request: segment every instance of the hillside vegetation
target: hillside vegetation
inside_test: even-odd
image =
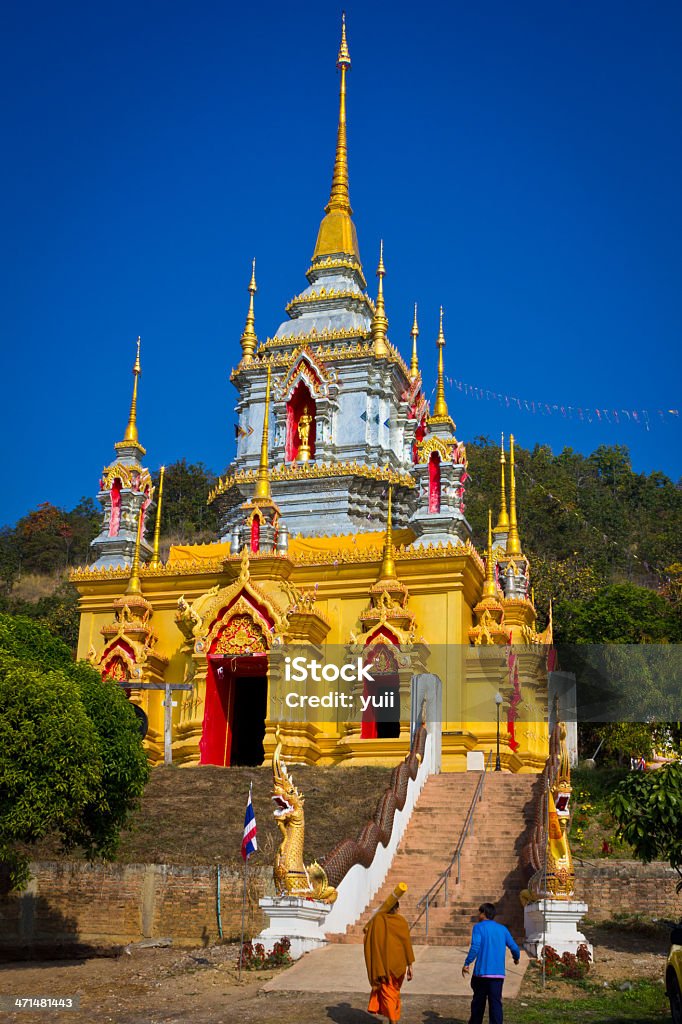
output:
[[[522,544],[531,561],[532,583],[542,626],[553,598],[555,633],[558,642],[681,642],[682,626],[682,488],[661,473],[639,474],[633,472],[627,448],[602,446],[588,457],[567,448],[555,456],[548,446],[536,445],[532,451],[517,447],[517,502]],[[84,498],[69,512],[50,504],[47,500],[13,525],[0,529],[0,611],[39,618],[73,647],[77,639],[78,619],[75,590],[65,581],[68,568],[87,563],[89,544],[98,531],[101,514],[91,498]],[[207,541],[216,537],[215,513],[205,502],[216,476],[204,466],[180,460],[166,468],[161,529],[162,557],[172,543]],[[466,490],[466,511],[477,547],[485,548],[488,507],[496,518],[499,508],[499,447],[488,438],[478,437],[468,445],[470,479]]]

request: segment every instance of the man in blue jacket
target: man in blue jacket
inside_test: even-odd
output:
[[[473,994],[469,1024],[482,1024],[486,1003],[488,1003],[490,1024],[503,1024],[502,991],[505,975],[505,960],[506,948],[510,949],[515,964],[519,964],[520,950],[507,928],[494,921],[495,907],[492,903],[483,903],[479,908],[479,922],[473,926],[471,945],[462,969],[463,978],[468,974],[470,964],[475,961],[474,973],[471,982]]]

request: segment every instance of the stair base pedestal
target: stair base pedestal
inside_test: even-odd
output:
[[[578,931],[578,924],[588,911],[588,905],[581,901],[545,899],[529,903],[524,909],[525,940],[524,947],[530,955],[537,958],[541,955],[543,946],[551,946],[560,956],[565,952],[576,953],[579,946],[583,944],[587,946],[592,956],[594,950],[582,933]]]
[[[295,960],[300,958],[303,954],[327,944],[324,928],[327,916],[331,910],[331,905],[320,901],[293,897],[266,897],[259,900],[259,905],[269,919],[268,927],[261,932],[254,941],[262,943],[269,952],[275,943],[285,937],[291,941],[290,956]]]

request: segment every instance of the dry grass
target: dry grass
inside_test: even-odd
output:
[[[239,862],[244,816],[250,781],[253,781],[253,801],[258,830],[258,852],[249,862],[255,866],[269,866],[281,837],[273,816],[271,768],[207,768],[154,768],[140,807],[122,835],[117,861],[129,863],[162,863],[192,865]],[[373,815],[378,801],[390,781],[390,769],[378,767],[351,768],[296,766],[290,769],[296,785],[305,797],[306,832],[305,863],[324,857],[338,841],[357,835]],[[43,859],[59,855],[53,844],[45,842],[30,851],[32,859]]]
[[[27,573],[21,575],[13,585],[11,596],[13,600],[35,603],[42,598],[50,597],[63,581],[65,577],[63,573],[46,575],[35,573]]]

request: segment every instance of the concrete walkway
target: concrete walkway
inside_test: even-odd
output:
[[[329,944],[323,948],[306,954],[290,968],[264,985],[264,991],[311,993],[369,993],[363,948],[360,944]],[[403,984],[402,991],[404,995],[435,995],[471,997],[470,980],[462,977],[461,970],[468,948],[452,946],[423,946],[415,946],[414,980]],[[504,998],[517,997],[528,963],[528,956],[522,952],[520,964],[515,967],[508,957]]]

